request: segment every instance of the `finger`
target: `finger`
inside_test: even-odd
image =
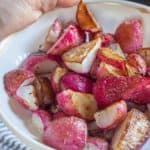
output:
[[[57,6],[62,7],[70,7],[76,5],[81,1],[79,0],[58,0],[57,2]]]

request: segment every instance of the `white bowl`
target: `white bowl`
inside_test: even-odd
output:
[[[39,142],[39,140],[33,132],[30,121],[31,117],[30,116],[30,112],[25,111],[19,104],[10,102],[8,97],[4,89],[3,81],[3,77],[5,73],[13,69],[17,68],[20,63],[25,59],[28,54],[38,49],[39,45],[42,44],[48,28],[55,18],[59,17],[63,18],[63,20],[67,21],[74,20],[75,18],[76,7],[72,8],[58,9],[43,16],[38,21],[22,31],[14,34],[3,41],[0,45],[0,90],[1,88],[0,97],[1,97],[0,104],[0,115],[3,120],[9,127],[14,133],[19,138],[26,144],[34,150],[45,150],[52,149]],[[97,20],[101,23],[104,28],[104,32],[114,32],[116,28],[124,19],[132,17],[139,17],[143,19],[144,23],[144,46],[150,46],[150,28],[149,30],[150,22],[150,8],[146,6],[130,2],[119,0],[108,1],[104,0],[105,1],[95,0],[91,0],[91,3],[88,4],[90,8],[96,17]],[[143,149],[148,150],[150,147],[150,140]]]

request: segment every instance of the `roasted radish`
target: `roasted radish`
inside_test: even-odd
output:
[[[130,54],[129,56],[128,54],[127,61],[128,64],[136,69],[138,73],[144,76],[146,73],[146,68],[147,70],[146,64],[144,60],[140,55],[136,54]]]
[[[34,79],[33,83],[32,83],[35,88],[36,98],[37,96],[38,102],[38,106],[39,106],[43,107],[41,106],[52,104],[54,101],[54,94],[51,86],[50,83],[49,79],[45,77],[38,77]]]
[[[119,69],[115,67],[104,62],[101,62],[99,68],[97,70],[97,75],[96,73],[97,79],[105,78],[106,77],[113,76],[120,77],[126,75],[123,73],[124,72]]]
[[[88,73],[90,70],[93,62],[96,56],[96,54],[98,50],[99,46],[101,42],[102,41],[98,38],[96,39],[91,41],[87,43],[85,43],[81,45],[70,50],[62,55],[62,58],[67,67],[72,70],[78,73]]]
[[[75,91],[87,93],[92,93],[92,88],[93,84],[91,80],[86,77],[83,76],[76,73],[69,73],[65,75],[64,75],[61,80],[61,87],[63,90],[66,89],[71,89]]]
[[[110,105],[119,100],[122,99],[122,93],[127,90],[128,86],[128,81],[127,83],[128,79],[125,77],[109,77],[105,78],[98,80],[94,86],[93,91],[93,93],[97,101],[97,102],[101,108],[103,108]]]
[[[51,83],[53,90],[57,93],[61,91],[60,82],[62,77],[68,72],[66,68],[60,67],[56,67],[51,76]]]
[[[103,130],[107,130],[112,129],[118,126],[125,118],[127,114],[127,106],[125,102],[123,101],[119,101],[121,102],[117,102],[111,105],[106,108],[95,113],[94,117],[96,121],[97,126],[101,129]]]
[[[34,53],[28,56],[24,62],[23,61],[22,68],[23,68],[27,70],[29,70],[35,73],[40,74],[50,73],[53,72],[53,71],[58,64],[59,58],[58,58],[55,56],[49,56],[51,55],[47,56],[45,53],[39,52],[41,53]]]
[[[69,50],[74,47],[77,46],[83,42],[83,38],[78,28],[74,25],[69,25],[64,31],[64,32],[52,47],[49,49],[47,53],[49,54],[56,55],[60,55],[64,53],[64,52]]]
[[[44,132],[43,141],[46,144],[60,150],[82,150],[84,147],[86,143],[87,135],[87,126],[84,120],[80,119],[76,117],[62,117],[64,118],[57,119],[51,122]]]
[[[87,7],[85,3],[82,1],[81,1],[78,6],[76,17],[77,17],[77,21],[80,27],[84,30],[94,32],[98,32],[102,30],[102,29],[98,23],[97,24],[96,20],[91,12]]]
[[[90,120],[94,119],[94,114],[97,110],[98,109],[96,101],[94,98],[95,97],[91,94],[89,94],[77,92],[70,90],[65,90],[57,95],[57,101],[60,108],[63,112],[69,115],[73,115],[78,116],[84,119]]]
[[[10,96],[11,96],[15,95],[17,90],[25,80],[32,78],[36,77],[35,76],[32,72],[26,70],[20,69],[16,69],[18,70],[14,70],[12,71],[7,73],[4,77],[4,82],[5,88],[7,92],[9,95]]]
[[[130,19],[125,21],[121,24],[120,24],[116,31],[115,36],[116,41],[119,43],[124,52],[128,54],[132,53],[136,53],[139,48],[142,48],[143,42],[143,31],[142,20],[138,19]]]
[[[38,136],[41,137],[43,136],[44,131],[48,126],[48,125],[52,119],[51,113],[50,115],[48,112],[47,112],[43,110],[36,110],[38,111],[34,111],[32,114],[32,123],[34,127],[34,128],[36,131]]]
[[[60,20],[56,19],[52,25],[51,25],[45,40],[45,43],[40,47],[40,51],[41,50],[46,52],[57,40],[61,34],[63,30],[63,26]]]
[[[103,139],[99,137],[88,137],[87,140],[86,144],[83,150],[108,150],[108,145],[107,141],[106,141]]]
[[[128,114],[126,119],[124,120],[120,126],[116,131],[114,137],[112,139],[112,149],[115,150],[131,150],[140,148],[140,146],[142,146],[149,137],[150,135],[150,122],[145,114],[136,109],[132,109]]]
[[[143,58],[145,61],[147,65],[147,67],[150,67],[150,48],[142,48],[138,50],[138,54],[143,57]]]
[[[125,58],[124,58],[111,49],[109,48],[101,48],[98,52],[98,56],[102,62],[103,60],[104,62],[113,66],[119,69],[123,72],[127,71],[126,70],[125,65]]]

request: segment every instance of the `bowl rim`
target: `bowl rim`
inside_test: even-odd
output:
[[[27,146],[32,149],[33,144],[35,147],[36,145],[36,150],[42,150],[40,149],[47,150],[53,150],[54,148],[49,147],[44,144],[41,143],[41,142],[34,140],[36,139],[31,138],[26,135],[20,130],[18,130],[18,128],[13,126],[11,122],[9,121],[5,115],[1,110],[0,108],[0,118],[5,124],[19,140]],[[140,8],[145,9],[149,11],[150,11],[150,6],[149,6],[135,2],[128,1],[116,0],[83,0],[87,3],[114,3],[122,5],[123,3],[123,5],[127,5],[127,7]],[[4,40],[0,42],[0,48],[10,37],[11,39],[11,35],[5,39]]]

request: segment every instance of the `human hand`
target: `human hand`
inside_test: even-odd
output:
[[[78,0],[13,0],[13,3],[12,0],[0,0],[0,40],[1,40],[8,35],[14,32],[18,31],[23,28],[30,24],[36,20],[44,13],[55,8],[56,7],[67,7],[75,5],[80,1]]]

